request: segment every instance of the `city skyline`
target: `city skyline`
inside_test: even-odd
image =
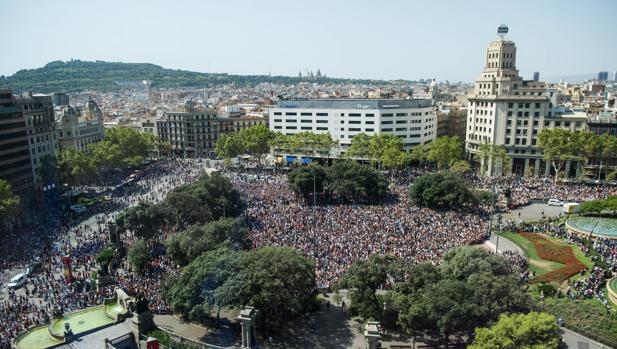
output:
[[[172,8],[162,1],[122,3],[60,1],[52,3],[32,1],[16,2],[2,1],[0,5],[0,20],[15,31],[5,45],[4,59],[0,63],[0,74],[9,76],[19,70],[38,68],[51,61],[77,59],[152,63],[167,68],[204,72],[255,75],[277,75],[296,76],[300,71],[321,69],[328,76],[345,78],[394,79],[414,80],[433,77],[438,80],[473,81],[481,72],[485,45],[497,38],[496,29],[501,22],[511,27],[507,38],[516,42],[518,49],[517,67],[524,78],[531,79],[534,72],[539,71],[541,77],[588,74],[617,70],[617,65],[610,59],[617,54],[617,46],[611,45],[610,16],[617,8],[617,4],[609,1],[597,1],[593,5],[576,3],[565,6],[558,2],[521,2],[506,12],[485,0],[462,3],[412,3],[393,1],[378,5],[365,2],[350,4],[317,2],[299,4],[274,1],[258,2],[238,1],[222,3],[184,1]],[[47,29],[40,30],[41,23],[46,23]]]

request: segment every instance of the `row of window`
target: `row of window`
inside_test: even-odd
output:
[[[301,112],[301,116],[313,116],[313,113],[311,112]],[[290,116],[297,116],[297,112],[285,112],[285,115]],[[330,114],[321,112],[320,114],[319,112],[314,114],[317,116],[327,116]],[[274,112],[274,115],[277,116],[281,116],[282,114],[282,112]],[[344,114],[341,115],[344,116]]]

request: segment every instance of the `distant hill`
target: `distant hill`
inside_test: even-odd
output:
[[[102,91],[115,91],[121,88],[115,81],[150,80],[153,87],[165,88],[176,87],[205,87],[220,84],[235,83],[240,86],[253,85],[266,82],[293,84],[307,80],[296,77],[257,75],[231,75],[224,73],[203,73],[180,70],[167,69],[160,66],[148,63],[131,63],[71,60],[67,62],[59,61],[51,62],[41,68],[21,70],[8,77],[0,76],[0,87],[12,88],[15,92],[32,91],[43,93],[60,92],[78,92],[91,90]],[[378,80],[344,79],[322,78],[319,82],[348,82],[363,83],[379,85],[387,84],[390,82]]]

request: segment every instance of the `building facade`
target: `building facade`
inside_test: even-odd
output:
[[[602,72],[598,72],[597,79],[598,81],[603,82],[607,81],[608,79],[608,71],[600,71]]]
[[[0,178],[6,180],[11,185],[13,192],[19,195],[31,191],[34,187],[34,180],[31,160],[30,159],[29,137],[27,131],[26,121],[23,116],[23,111],[17,100],[10,89],[0,89]]]
[[[56,93],[52,94],[52,100],[54,107],[66,105],[69,105],[69,96],[65,93]]]
[[[37,189],[42,186],[42,178],[40,178],[40,167],[51,164],[43,159],[47,157],[50,159],[54,158],[59,152],[53,104],[51,96],[40,94],[33,94],[29,92],[17,97],[17,102],[22,108],[27,130],[32,174],[35,186]]]
[[[282,101],[269,110],[269,129],[288,135],[306,131],[319,134],[330,133],[334,140],[338,140],[342,152],[350,146],[354,136],[361,132],[370,135],[385,133],[396,135],[402,139],[406,151],[413,146],[431,142],[437,135],[437,119],[434,111],[432,99],[317,99],[313,100],[298,100]]]
[[[89,145],[100,141],[104,138],[104,124],[101,110],[93,100],[89,100],[85,102],[83,107],[61,106],[55,109],[57,121],[60,147],[63,149],[72,148],[82,151],[87,151]]]
[[[558,91],[545,82],[522,80],[516,67],[516,43],[502,38],[490,44],[486,51],[484,70],[475,82],[474,91],[468,98],[469,103],[467,116],[466,149],[471,156],[478,158],[480,154],[480,146],[484,143],[492,144],[505,147],[513,161],[511,170],[520,175],[548,176],[550,172],[550,164],[543,161],[542,152],[538,147],[538,135],[543,128],[562,128],[579,131],[585,130],[587,117],[584,113],[574,113],[557,106]],[[490,173],[500,172],[502,164],[493,164],[489,163],[487,167]],[[566,172],[570,174],[573,169],[569,161],[566,166]]]
[[[220,134],[233,131],[233,123],[230,121],[226,123],[222,120],[218,120],[215,109],[195,105],[191,100],[185,102],[182,110],[170,112],[165,112],[162,118],[156,121],[156,133],[161,141],[169,142],[173,153],[177,156],[194,158],[197,157],[207,157],[213,154],[217,139],[220,137]]]

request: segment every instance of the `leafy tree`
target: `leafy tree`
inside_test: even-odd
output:
[[[326,172],[322,165],[310,164],[310,165],[296,168],[288,173],[288,183],[293,190],[303,195],[305,199],[308,199],[314,191],[317,193],[322,193],[326,179]]]
[[[104,275],[109,274],[109,266],[113,259],[113,255],[114,253],[112,248],[108,247],[103,249],[97,254],[96,261],[100,266],[100,274]]]
[[[150,252],[148,247],[143,239],[139,239],[129,248],[128,255],[128,260],[136,271],[142,274],[146,272],[148,268],[150,256]]]
[[[351,302],[350,310],[355,311],[366,320],[372,319],[382,322],[383,318],[383,307],[377,296],[377,290],[386,283],[394,258],[390,256],[371,255],[366,261],[360,260],[354,262],[350,268],[338,282],[336,286],[337,289],[349,289]]]
[[[234,188],[227,178],[219,173],[214,173],[210,175],[205,174],[193,184],[185,185],[176,188],[171,192],[185,192],[199,200],[200,203],[208,207],[212,216],[212,220],[216,220],[222,217],[235,217],[240,213],[242,205],[239,192]]]
[[[387,195],[388,189],[388,184],[383,174],[371,167],[359,164],[353,161],[345,160],[336,162],[331,166],[326,169],[327,179],[327,187],[340,198],[344,200],[369,202],[382,199]]]
[[[148,157],[151,152],[154,148],[154,146],[149,135],[145,133],[141,133],[131,128],[118,127],[105,130],[105,140],[109,142],[108,144],[117,145],[121,151],[121,161],[126,166],[135,166],[140,165],[143,160]]]
[[[71,186],[88,184],[93,182],[96,177],[97,169],[91,157],[86,154],[85,153],[73,148],[68,148],[60,152],[58,159],[58,165],[62,182]]]
[[[510,315],[506,314],[501,315],[498,322],[490,328],[478,328],[473,343],[467,348],[474,349],[526,349],[549,348],[558,348],[560,344],[560,337],[556,320],[554,316],[546,313],[531,312],[527,314],[514,314]]]
[[[359,133],[353,137],[351,144],[346,153],[346,157],[351,159],[355,158],[368,159],[379,167],[394,168],[402,166],[406,162],[407,157],[403,149],[403,141],[398,137],[391,134],[377,134],[369,136],[364,133]]]
[[[160,229],[167,224],[171,219],[170,213],[161,206],[145,202],[141,202],[137,205],[129,208],[123,212],[117,217],[116,222],[117,225],[120,230],[130,230],[138,237],[144,239],[148,239],[154,236],[157,232]]]
[[[58,165],[58,160],[56,156],[46,154],[39,159],[40,163],[39,167],[37,169],[37,173],[42,183],[47,183],[51,181],[58,181],[59,172]]]
[[[247,236],[247,229],[238,219],[227,218],[201,225],[193,225],[183,232],[171,235],[167,238],[166,245],[166,252],[178,265],[185,265],[205,252],[215,249],[223,242],[229,242],[229,246],[235,246],[242,249],[247,249],[251,247],[251,243]]]
[[[238,306],[251,305],[260,310],[262,330],[265,336],[267,322],[271,321],[280,326],[296,316],[302,314],[312,306],[316,291],[315,272],[314,263],[299,252],[285,247],[265,247],[254,251],[244,253],[231,268],[230,276],[216,291],[215,295],[224,305]]]
[[[428,146],[428,150],[426,158],[437,165],[438,169],[442,170],[448,168],[452,162],[460,159],[463,153],[463,142],[456,136],[452,137],[445,136],[439,137],[433,141]]]
[[[114,144],[108,140],[103,140],[96,143],[91,144],[89,147],[90,154],[96,167],[101,168],[113,168],[122,167],[124,157],[123,152],[119,144]]]
[[[538,145],[543,151],[543,156],[546,161],[551,163],[552,166],[555,171],[555,181],[557,180],[558,176],[566,162],[576,158],[577,146],[578,145],[577,138],[578,137],[574,132],[558,128],[553,129],[543,129],[538,136]]]
[[[501,313],[525,312],[532,308],[532,301],[517,273],[503,257],[489,254],[479,249],[471,247],[460,247],[445,254],[442,264],[438,267],[427,263],[410,267],[405,274],[405,280],[396,284],[393,293],[394,304],[399,311],[399,323],[404,331],[414,336],[421,334],[441,334],[447,344],[449,335],[460,333],[472,334],[475,328],[485,326],[496,320]]]
[[[259,163],[261,163],[263,155],[267,154],[270,149],[270,144],[275,135],[271,132],[267,126],[259,124],[261,125],[256,125],[249,128],[242,129],[237,136],[241,141],[246,152],[258,158]]]
[[[456,160],[451,164],[450,169],[453,173],[460,174],[462,174],[467,173],[471,171],[471,165],[465,160]]]
[[[225,246],[220,246],[219,248],[204,253],[194,259],[185,267],[181,271],[179,275],[171,277],[164,282],[161,289],[162,297],[168,302],[175,312],[180,313],[184,319],[197,320],[201,320],[216,306],[221,306],[222,304],[216,297],[216,291],[224,282],[229,276],[232,270],[231,265],[236,263],[241,254],[232,250]]]
[[[362,132],[355,135],[352,139],[351,144],[345,154],[350,159],[356,158],[365,159],[371,159],[372,154],[371,149],[371,138],[372,137]]]
[[[207,204],[199,200],[196,196],[189,192],[185,191],[173,191],[168,193],[162,205],[164,207],[157,210],[166,210],[171,213],[174,218],[176,225],[182,228],[185,228],[194,224],[202,224],[211,220],[212,214]]]
[[[4,179],[0,179],[0,218],[8,217],[16,214],[19,212],[20,202],[20,197],[14,194],[11,189],[11,185]]]
[[[510,173],[512,160],[508,155],[506,148],[504,146],[487,143],[482,143],[479,147],[480,154],[479,155],[481,164],[480,169],[480,174],[487,174],[490,164],[492,167],[491,172],[499,176]]]
[[[424,206],[434,208],[459,208],[470,203],[475,203],[475,198],[469,190],[465,181],[459,177],[451,173],[432,173],[418,177],[414,182],[411,188],[410,193],[411,198],[418,204]]]
[[[605,211],[613,212],[617,212],[617,196],[610,196],[606,199],[601,199],[588,201],[581,204],[578,208],[579,212],[584,213],[592,213],[599,214]]]
[[[409,153],[409,160],[412,161],[422,164],[427,160],[428,146],[429,145],[417,145],[413,147],[412,147]]]
[[[240,138],[237,134],[224,134],[216,141],[215,151],[218,157],[220,157],[228,161],[230,159],[242,154],[244,147]]]
[[[478,273],[486,273],[499,276],[508,275],[513,272],[511,265],[508,261],[500,256],[489,254],[482,250],[468,246],[463,246],[450,251],[444,254],[442,263],[440,266],[440,272],[444,277],[463,281],[468,279],[472,275]]]

